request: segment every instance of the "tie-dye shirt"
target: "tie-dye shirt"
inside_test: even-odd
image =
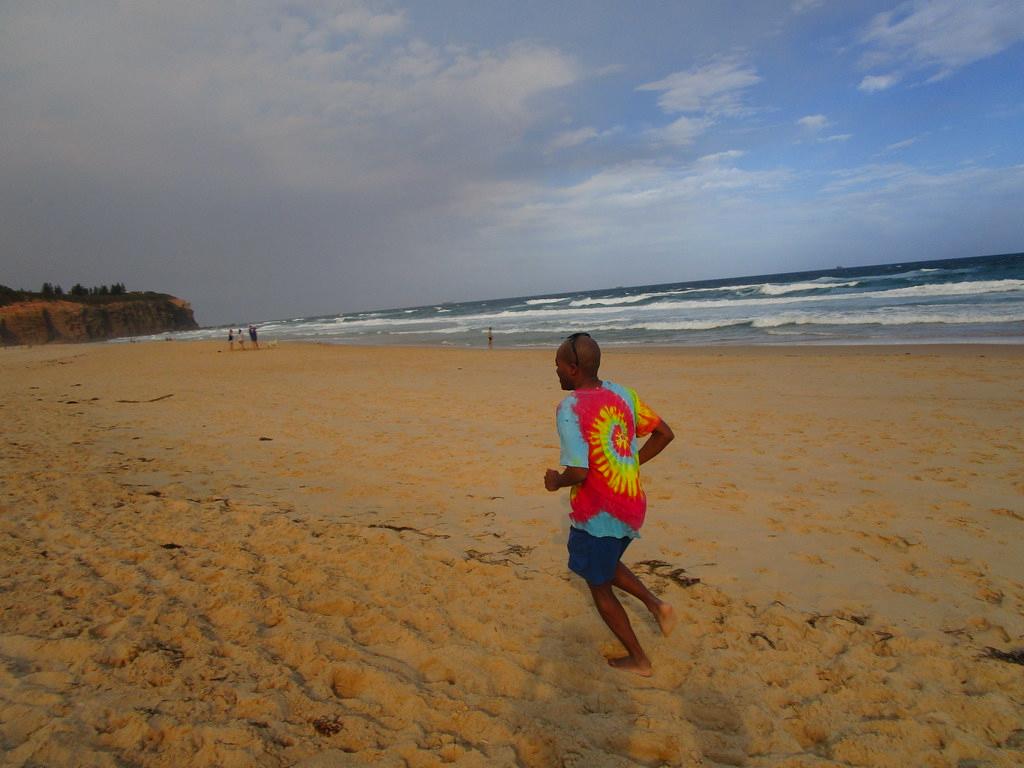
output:
[[[596,536],[637,537],[646,512],[646,498],[639,480],[638,437],[649,435],[660,422],[660,417],[642,402],[634,390],[605,380],[599,388],[572,391],[558,406],[556,417],[561,446],[560,463],[566,466],[589,468],[584,483],[571,487],[570,497],[572,525]]]

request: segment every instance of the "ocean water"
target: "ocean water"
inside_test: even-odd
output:
[[[261,338],[345,344],[402,344],[486,347],[488,327],[493,329],[495,347],[548,346],[571,332],[589,331],[606,344],[706,345],[797,344],[984,343],[1024,343],[1024,254],[906,263],[597,290],[258,322]],[[173,334],[175,338],[226,338],[227,327]]]

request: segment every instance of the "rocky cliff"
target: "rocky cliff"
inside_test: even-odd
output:
[[[155,334],[170,331],[194,329],[198,327],[189,303],[165,294],[134,294],[97,301],[37,300],[22,301],[0,306],[0,344],[6,345],[63,342],[95,341],[121,337]]]

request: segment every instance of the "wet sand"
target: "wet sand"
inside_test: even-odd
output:
[[[213,342],[0,348],[0,762],[5,765],[146,766],[718,766],[1007,766],[1024,764],[1024,667],[984,655],[1024,647],[1024,347],[606,349],[602,376],[634,386],[676,431],[676,442],[643,469],[650,502],[647,525],[625,559],[678,613],[681,623],[667,640],[638,602],[626,603],[655,671],[648,680],[611,669],[603,659],[621,651],[565,565],[566,496],[543,491],[542,475],[559,457],[552,415],[560,397],[551,351],[354,348],[293,344],[242,353]]]

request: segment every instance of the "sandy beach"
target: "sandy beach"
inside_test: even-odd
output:
[[[543,472],[559,460],[553,410],[561,398],[551,350],[331,347],[295,343],[241,354],[211,341],[0,348],[0,763],[15,766],[620,766],[1015,766],[1024,764],[1024,667],[987,654],[1024,648],[1024,346],[641,349],[606,348],[602,376],[634,387],[674,428],[677,440],[643,472],[650,501],[647,525],[624,559],[677,609],[681,625],[666,639],[638,602],[626,604],[655,668],[650,680],[615,671],[603,659],[621,650],[565,564],[567,497],[543,490]]]

